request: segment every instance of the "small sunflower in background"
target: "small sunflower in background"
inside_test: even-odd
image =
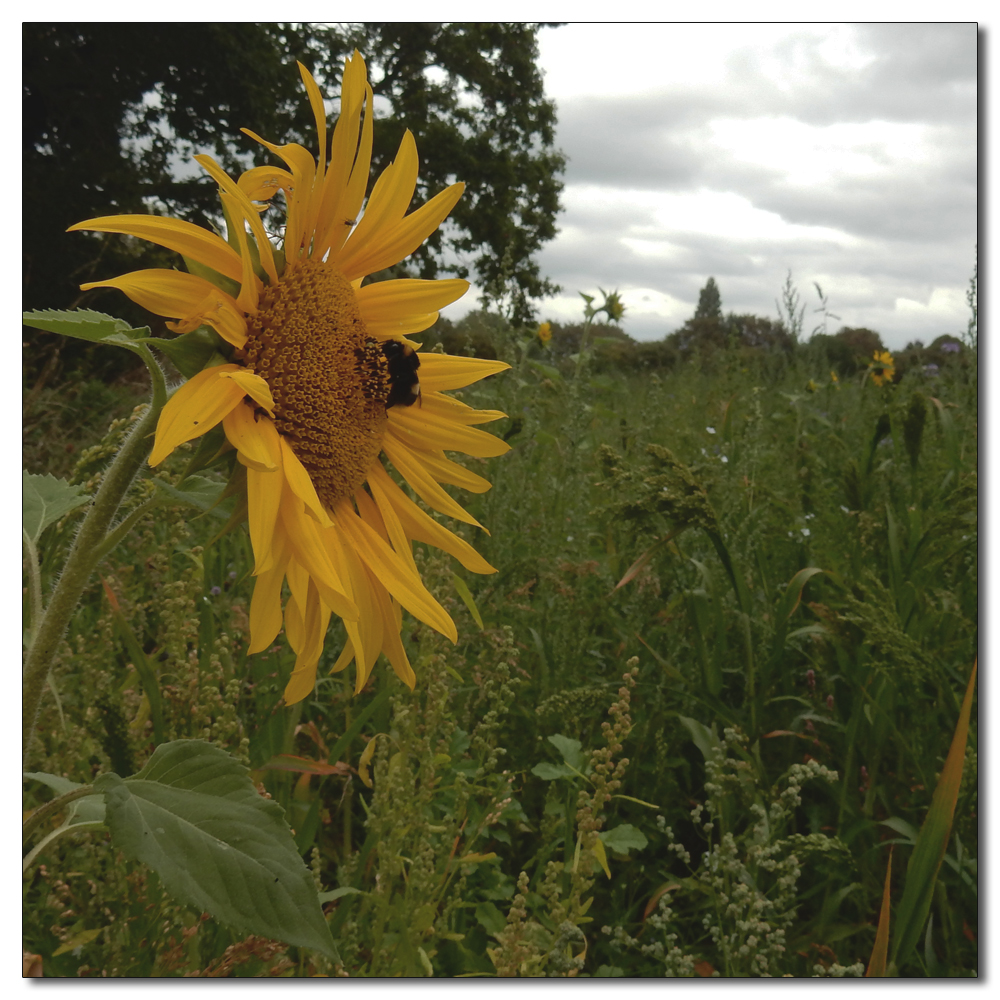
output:
[[[874,351],[874,361],[869,363],[869,369],[873,382],[878,386],[892,382],[895,373],[894,360],[890,352],[886,351]]]
[[[539,326],[536,332],[536,336],[542,345],[546,345],[551,341],[552,337],[551,324],[548,322],[542,322]]]
[[[373,94],[363,59],[357,51],[344,65],[340,114],[329,147],[323,98],[309,70],[298,64],[318,131],[319,162],[301,144],[276,145],[244,130],[288,165],[255,167],[234,180],[208,155],[195,158],[219,186],[228,239],[181,220],[152,216],[101,217],[70,228],[137,236],[183,254],[189,273],[151,268],[81,287],[117,287],[142,307],[174,321],[167,325],[181,335],[207,325],[221,337],[223,353],[174,392],[162,411],[149,464],[157,465],[179,446],[221,425],[246,474],[245,501],[255,560],[250,653],[268,649],[283,626],[297,659],[284,696],[290,705],[311,694],[331,615],[343,619],[348,639],[332,671],[356,662],[356,690],[361,691],[381,653],[408,687],[416,681],[400,638],[402,608],[456,642],[456,624],[421,581],[411,550],[415,539],[447,551],[472,573],[496,572],[473,548],[411,500],[383,465],[383,456],[422,501],[442,514],[482,527],[440,485],[449,483],[481,494],[491,483],[445,456],[447,450],[487,458],[508,452],[507,443],[474,427],[506,416],[497,410],[476,410],[445,394],[510,367],[501,362],[418,352],[408,335],[430,328],[442,307],[461,297],[469,286],[465,280],[388,280],[361,285],[365,277],[402,261],[443,223],[465,188],[456,182],[409,215],[419,163],[412,134],[406,131],[394,162],[380,175],[363,210],[372,154]],[[260,217],[278,191],[284,194],[287,216],[280,248],[269,240]]]

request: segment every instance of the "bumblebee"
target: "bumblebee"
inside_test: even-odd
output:
[[[386,410],[396,405],[409,406],[421,401],[421,390],[417,370],[420,365],[420,357],[409,345],[393,340],[382,343],[382,350],[388,363],[389,383],[389,393],[385,404]]]

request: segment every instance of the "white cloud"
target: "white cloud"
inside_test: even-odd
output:
[[[624,327],[640,339],[661,337],[693,312],[698,290],[711,274],[718,280],[726,309],[775,315],[774,301],[789,267],[804,294],[818,280],[844,324],[874,327],[891,347],[966,326],[965,286],[972,268],[976,230],[976,32],[973,24],[792,25],[786,24],[575,24],[540,32],[541,62],[559,113],[558,145],[569,155],[559,236],[540,255],[542,270],[566,290],[559,298],[539,303],[541,313],[560,319],[564,310],[580,318],[576,291],[619,288],[628,307]]]

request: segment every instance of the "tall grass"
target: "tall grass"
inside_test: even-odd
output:
[[[289,710],[278,702],[294,658],[282,640],[262,655],[246,656],[252,560],[243,530],[216,537],[227,515],[179,507],[147,523],[108,560],[75,617],[52,680],[40,769],[85,782],[99,769],[136,770],[157,740],[200,735],[244,756],[262,788],[284,806],[302,855],[312,863],[345,964],[337,971],[317,955],[235,935],[166,899],[151,873],[116,860],[92,832],[50,846],[26,885],[26,945],[53,975],[309,974],[392,975],[842,975],[863,972],[875,943],[890,845],[896,843],[889,898],[901,900],[906,863],[941,773],[977,649],[976,386],[968,368],[911,371],[899,384],[877,387],[863,374],[834,383],[807,346],[778,364],[728,352],[652,374],[558,366],[495,322],[480,332],[515,369],[457,395],[510,415],[493,428],[515,447],[501,460],[465,460],[496,484],[466,505],[491,534],[461,528],[499,572],[479,578],[416,546],[423,577],[459,623],[457,648],[415,623],[403,633],[420,682],[411,695],[384,669],[354,698],[352,678],[320,671],[315,697]],[[920,941],[898,970],[902,975],[974,975],[977,968],[977,728],[973,712],[954,822]],[[48,569],[73,535],[69,517],[41,540]],[[104,452],[99,447],[81,460],[74,479],[93,490]],[[324,663],[330,667],[341,645],[331,634]]]

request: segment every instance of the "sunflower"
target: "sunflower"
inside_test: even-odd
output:
[[[136,236],[183,254],[188,272],[150,268],[80,287],[115,287],[152,312],[174,320],[167,325],[181,335],[207,325],[224,341],[226,354],[175,390],[161,413],[149,462],[155,467],[182,444],[220,425],[245,470],[247,519],[255,557],[249,652],[261,652],[274,642],[283,625],[297,660],[283,697],[291,705],[311,693],[331,615],[342,618],[347,638],[333,672],[356,663],[356,690],[360,691],[383,652],[398,676],[412,689],[416,680],[400,638],[402,608],[455,642],[456,624],[419,578],[411,542],[429,543],[454,556],[469,572],[496,572],[470,545],[415,503],[383,465],[383,456],[425,505],[467,524],[480,526],[441,486],[448,483],[481,494],[491,483],[444,455],[449,450],[481,458],[504,454],[510,446],[474,426],[506,416],[498,411],[474,409],[445,393],[510,367],[500,362],[417,352],[408,336],[431,327],[440,310],[468,289],[467,281],[398,279],[362,284],[365,277],[402,261],[439,227],[461,196],[465,185],[456,182],[408,215],[419,164],[412,134],[407,130],[395,159],[378,178],[362,214],[372,153],[373,93],[359,52],[344,64],[340,113],[328,151],[324,101],[310,72],[298,64],[318,131],[319,162],[300,144],[275,145],[244,129],[287,165],[250,168],[235,181],[208,155],[195,158],[219,186],[228,240],[185,221],[155,216],[121,216],[92,219],[70,228]],[[279,190],[287,203],[282,247],[268,239],[260,217]]]
[[[872,379],[877,386],[881,386],[886,383],[892,383],[895,371],[894,360],[890,352],[886,351],[875,351],[873,357],[873,362],[868,363]]]

